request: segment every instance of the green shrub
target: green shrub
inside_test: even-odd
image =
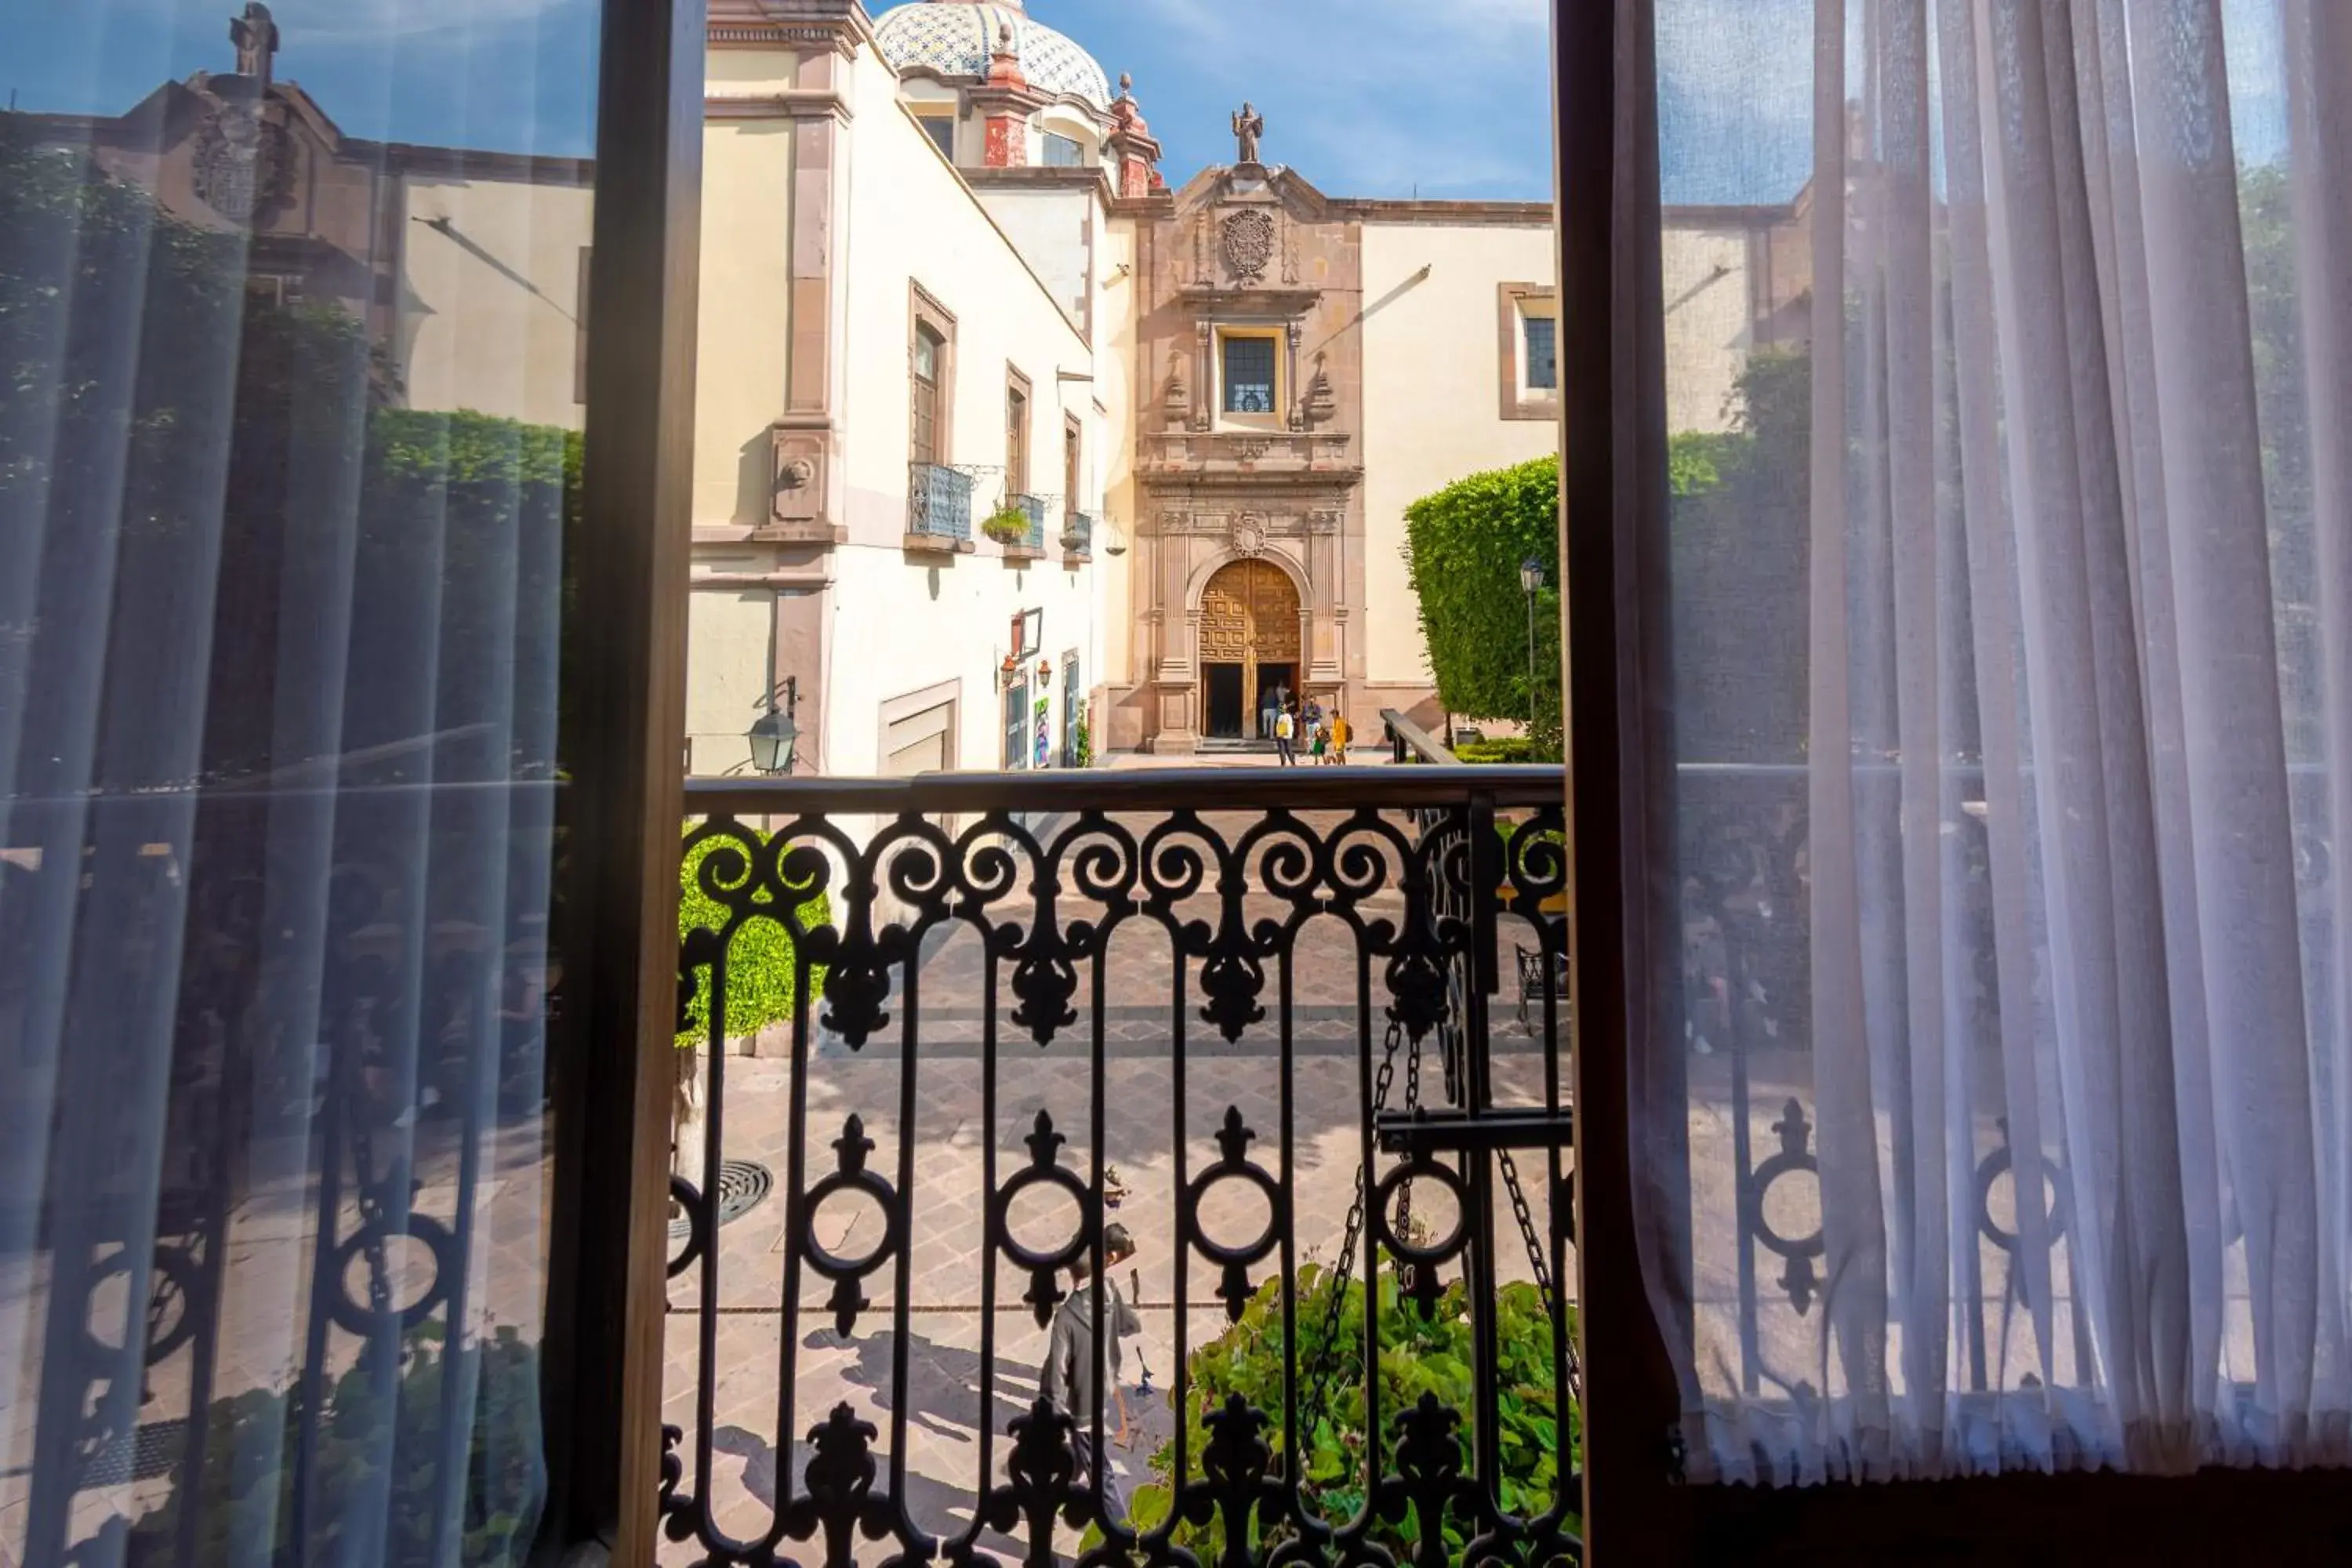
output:
[[[1363,1283],[1347,1282],[1336,1321],[1327,1332],[1334,1294],[1343,1289],[1338,1274],[1311,1264],[1298,1271],[1296,1318],[1300,1329],[1301,1421],[1305,1438],[1304,1490],[1312,1508],[1334,1523],[1354,1518],[1364,1503]],[[1502,1286],[1495,1305],[1499,1362],[1500,1502],[1522,1517],[1541,1514],[1553,1507],[1559,1484],[1553,1329],[1535,1286],[1522,1282]],[[1458,1281],[1447,1288],[1426,1320],[1390,1271],[1380,1279],[1379,1440],[1384,1468],[1393,1469],[1393,1421],[1427,1394],[1463,1415],[1463,1468],[1470,1469],[1469,1426],[1476,1400],[1472,1326],[1465,1289]],[[1199,1479],[1210,1435],[1199,1415],[1223,1407],[1232,1394],[1275,1417],[1265,1436],[1280,1459],[1285,1360],[1280,1281],[1271,1278],[1252,1299],[1239,1321],[1192,1354],[1189,1367],[1195,1418],[1188,1424],[1188,1475]],[[1131,1512],[1139,1529],[1157,1530],[1169,1516],[1177,1455],[1171,1439],[1150,1460],[1154,1479],[1135,1490]],[[1205,1522],[1181,1525],[1174,1538],[1205,1563],[1223,1560],[1223,1520],[1213,1515]],[[1370,1538],[1403,1561],[1419,1538],[1418,1521],[1409,1511],[1400,1522],[1375,1521]],[[1460,1521],[1448,1514],[1446,1549],[1457,1558],[1465,1544]],[[1319,1409],[1309,1408],[1318,1366],[1329,1368]],[[1569,1429],[1571,1455],[1580,1452],[1580,1432],[1572,1409]]]
[[[740,1038],[793,1016],[795,984],[795,944],[784,923],[777,918],[757,916],[744,920],[729,940],[726,1023],[730,1037]],[[728,907],[704,893],[698,884],[697,869],[713,850],[732,846],[730,839],[716,837],[687,849],[681,858],[680,942],[698,930],[721,931],[730,914]],[[709,1021],[709,984],[707,973],[694,992],[677,1043],[682,1049],[706,1046]],[[795,914],[803,930],[812,930],[829,921],[829,900],[821,893],[797,908]],[[813,966],[810,978],[814,994],[822,995],[824,971]],[[761,909],[773,909],[773,895],[763,893],[754,901]]]
[[[1449,710],[1475,719],[1530,720],[1538,740],[1559,736],[1561,710],[1559,584],[1549,581],[1535,595],[1533,660],[1528,647],[1529,605],[1520,580],[1521,563],[1530,558],[1550,564],[1558,559],[1559,472],[1556,458],[1543,458],[1517,467],[1473,475],[1407,507],[1407,559],[1439,700]]]
[[[1553,763],[1560,761],[1560,750],[1557,743],[1547,744],[1540,739],[1529,737],[1506,737],[1462,743],[1453,748],[1454,754],[1460,763],[1485,765]]]
[[[307,1542],[293,1542],[298,1452],[303,1427],[304,1388],[253,1389],[213,1403],[207,1412],[204,1467],[194,1488],[194,1562],[329,1563],[364,1549],[373,1563],[406,1565],[432,1562],[433,1521],[446,1496],[463,1499],[445,1560],[493,1568],[521,1563],[532,1542],[546,1494],[537,1350],[509,1325],[478,1346],[466,1476],[453,1488],[443,1472],[442,1410],[447,1359],[441,1347],[442,1327],[435,1322],[409,1331],[399,1349],[399,1364],[385,1388],[363,1360],[325,1387],[310,1459]],[[181,1488],[132,1524],[122,1560],[132,1568],[178,1562],[180,1512],[190,1498]]]

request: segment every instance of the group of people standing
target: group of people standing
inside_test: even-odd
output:
[[[1266,697],[1261,714],[1260,734],[1274,739],[1280,766],[1297,766],[1302,744],[1318,765],[1345,765],[1352,731],[1345,714],[1335,708],[1327,713],[1316,698],[1308,697],[1303,702],[1279,688]]]

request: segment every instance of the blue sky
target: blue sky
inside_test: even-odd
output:
[[[1129,70],[1174,182],[1233,154],[1227,116],[1246,98],[1268,121],[1264,152],[1335,195],[1547,199],[1550,191],[1549,0],[1027,0],[1031,14],[1077,39],[1112,75]],[[284,41],[278,72],[301,82],[352,134],[521,152],[584,155],[592,145],[596,0],[274,0]],[[1661,109],[1666,198],[1673,203],[1786,200],[1804,179],[1809,163],[1812,0],[1660,0]],[[113,113],[131,105],[161,80],[231,64],[226,19],[242,0],[44,0],[14,20],[0,83],[26,109]],[[2275,0],[2225,0],[2242,155],[2273,157],[2284,140]]]

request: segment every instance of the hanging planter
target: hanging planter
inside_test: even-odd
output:
[[[1028,542],[1031,531],[1031,524],[1028,516],[1017,508],[1006,507],[990,515],[980,525],[982,535],[991,541],[1009,548],[1017,548]]]

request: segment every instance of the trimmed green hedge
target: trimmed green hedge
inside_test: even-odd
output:
[[[795,944],[783,921],[773,918],[751,918],[739,926],[729,942],[727,1026],[730,1038],[741,1038],[795,1016]],[[681,942],[697,931],[722,929],[730,915],[727,907],[700,890],[696,869],[714,850],[731,846],[727,838],[710,838],[681,854],[679,925]],[[707,1046],[709,1023],[709,984],[706,974],[690,1000],[677,1043],[682,1049]],[[801,905],[794,914],[804,931],[830,921],[829,900],[822,894]],[[824,970],[813,965],[810,977],[813,994],[822,996]],[[772,896],[761,896],[757,903],[772,909]]]
[[[1536,738],[1505,737],[1497,739],[1461,743],[1453,748],[1455,758],[1463,763],[1488,765],[1557,763],[1561,759],[1560,747],[1556,743],[1547,745]]]
[[[1538,591],[1535,607],[1534,689],[1529,689],[1528,606],[1519,576],[1522,562],[1531,557],[1549,565],[1558,560],[1558,461],[1548,457],[1508,468],[1472,475],[1412,504],[1406,510],[1408,563],[1440,701],[1451,711],[1475,719],[1529,721],[1538,740],[1557,746],[1561,713],[1559,584],[1554,580]]]

